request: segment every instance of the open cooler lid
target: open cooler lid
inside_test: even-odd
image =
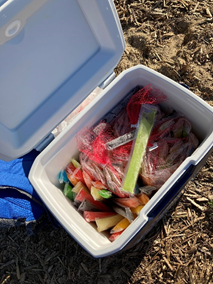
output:
[[[43,141],[56,126],[97,86],[103,82],[113,71],[122,56],[125,46],[124,38],[113,0],[58,0],[0,0],[0,132],[0,159],[9,160],[22,156],[30,151]]]

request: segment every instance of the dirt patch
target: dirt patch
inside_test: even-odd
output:
[[[213,73],[213,22],[211,17],[213,4],[207,3],[207,1],[196,1],[194,2],[184,1],[149,1],[115,1],[123,28],[126,41],[126,49],[120,63],[116,69],[118,73],[136,64],[143,64],[157,71],[178,82],[183,82],[188,85],[193,92],[205,99],[212,105],[212,93],[213,83],[212,79]]]
[[[2,230],[0,237],[0,284],[15,283],[43,283],[47,284],[90,283],[106,284],[115,283],[127,283],[131,284],[148,283],[204,284],[213,283],[213,225],[212,210],[208,203],[213,197],[213,156],[210,156],[206,163],[197,176],[189,182],[184,193],[179,202],[175,205],[170,210],[145,239],[132,249],[103,259],[94,259],[88,254],[62,229],[55,230],[50,226],[44,227],[35,237],[29,237],[24,228],[6,230]],[[116,69],[117,74],[132,66],[143,64],[157,71],[178,82],[186,84],[196,94],[213,106],[213,1],[167,0],[151,1],[141,0],[114,0],[122,26],[126,43],[126,48],[119,64]]]

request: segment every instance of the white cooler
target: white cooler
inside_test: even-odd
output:
[[[68,233],[86,250],[95,257],[103,257],[131,247],[139,242],[151,229],[177,199],[186,183],[192,178],[203,165],[213,149],[213,109],[204,101],[184,87],[168,78],[142,65],[136,66],[123,72],[115,80],[113,71],[120,59],[125,47],[123,35],[119,20],[112,0],[39,0],[35,1],[10,0],[0,3],[0,84],[1,88],[0,119],[0,159],[10,160],[26,154],[34,148],[41,151],[31,168],[29,179],[37,192],[47,207]],[[114,242],[110,242],[105,233],[98,233],[95,227],[85,221],[63,194],[58,181],[58,174],[70,161],[71,157],[78,157],[78,150],[75,138],[76,133],[84,127],[90,127],[96,123],[128,94],[136,85],[144,86],[151,83],[156,88],[160,89],[168,98],[167,105],[171,105],[175,110],[185,115],[192,123],[193,131],[199,139],[200,143],[195,152],[182,163],[179,167],[144,207],[137,218],[133,222]],[[57,138],[53,139],[52,130],[87,97],[90,92],[97,86],[102,86],[103,90],[69,125]]]

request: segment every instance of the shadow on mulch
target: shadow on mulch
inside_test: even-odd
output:
[[[152,251],[153,243],[157,238],[162,230],[162,221],[160,221],[148,234],[145,238],[132,248],[104,258],[95,259],[89,254],[69,236],[63,228],[55,229],[49,224],[33,236],[29,237],[23,227],[2,230],[0,238],[1,247],[0,258],[0,283],[8,284],[27,283],[33,284],[37,283],[66,284],[74,283],[109,284],[114,283],[119,284],[136,283],[131,280],[136,269],[140,269],[140,264],[144,262],[148,267],[150,261],[157,256],[157,252]],[[163,221],[165,221],[170,217],[174,209],[170,209]]]

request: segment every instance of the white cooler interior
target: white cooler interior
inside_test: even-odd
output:
[[[101,257],[118,251],[130,241],[144,225],[147,221],[147,213],[169,189],[186,169],[192,164],[197,164],[209,150],[212,146],[213,136],[212,137],[213,123],[213,112],[211,107],[201,99],[179,84],[148,68],[143,66],[136,66],[122,73],[87,107],[78,116],[37,158],[32,167],[29,178],[38,193],[47,206],[70,235],[76,239],[89,253],[96,257]],[[78,157],[78,151],[75,138],[75,134],[84,127],[90,127],[96,123],[120,101],[131,90],[136,86],[144,86],[151,83],[154,88],[160,89],[168,98],[168,104],[172,106],[176,111],[184,114],[191,122],[193,127],[193,131],[199,139],[200,144],[196,151],[181,164],[181,165],[146,205],[142,210],[138,218],[123,232],[121,236],[112,243],[108,239],[105,235],[97,232],[95,228],[85,221],[81,215],[72,206],[70,201],[65,197],[60,189],[60,185],[57,179],[58,174],[70,161],[71,156]]]

